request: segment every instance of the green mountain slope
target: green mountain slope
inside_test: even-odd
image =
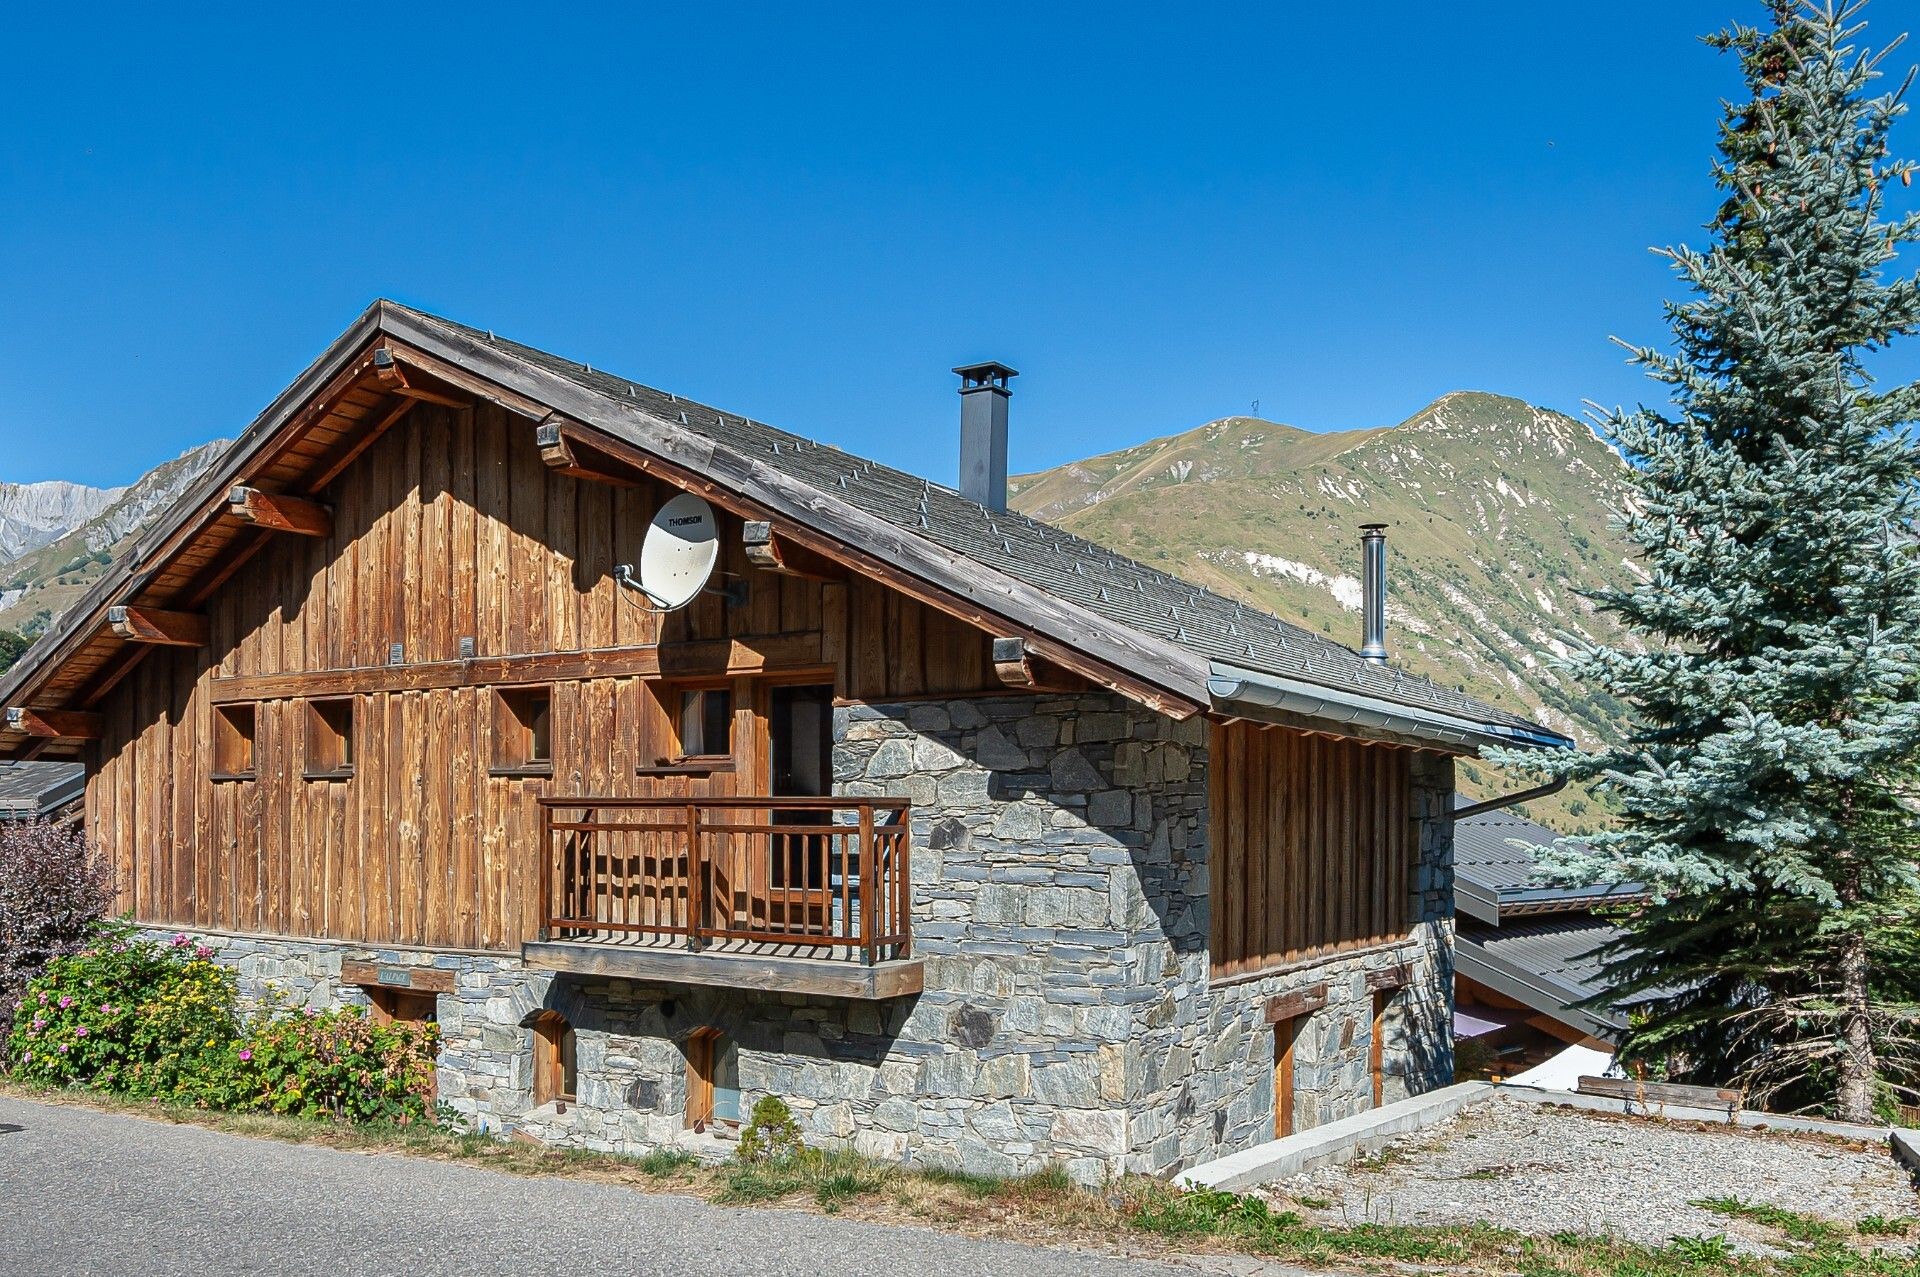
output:
[[[1599,702],[1542,661],[1562,631],[1615,641],[1624,637],[1577,592],[1617,582],[1629,572],[1627,544],[1609,528],[1607,508],[1624,497],[1622,463],[1583,423],[1511,398],[1475,392],[1450,393],[1395,427],[1319,433],[1242,416],[1012,481],[1015,508],[1357,646],[1361,524],[1389,524],[1389,646],[1396,662],[1590,741],[1615,731],[1618,706]],[[1566,795],[1533,811],[1561,825],[1595,817],[1583,795]],[[1513,783],[1476,767],[1466,787],[1485,794]]]

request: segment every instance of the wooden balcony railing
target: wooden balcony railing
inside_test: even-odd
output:
[[[692,950],[721,947],[857,960],[868,964],[910,957],[909,801],[902,799],[766,797],[686,799],[581,797],[540,799],[548,866],[542,876],[542,940],[668,944],[677,941]]]

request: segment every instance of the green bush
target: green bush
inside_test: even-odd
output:
[[[776,1096],[766,1096],[755,1103],[748,1122],[742,1132],[737,1155],[738,1160],[747,1163],[779,1163],[791,1160],[802,1148],[799,1129],[788,1105]]]
[[[75,1086],[203,1108],[362,1122],[417,1123],[431,1121],[438,1032],[434,1025],[374,1024],[359,1007],[263,1014],[244,1024],[237,1015],[234,973],[212,960],[212,950],[180,935],[165,943],[142,940],[120,925],[106,930],[82,952],[56,959],[29,986],[10,1038],[15,1077],[45,1086]]]
[[[233,973],[210,960],[211,951],[177,935],[169,945],[139,940],[124,926],[104,929],[94,943],[76,953],[54,959],[28,987],[13,1025],[10,1048],[15,1075],[25,1081],[54,1086],[81,1086],[130,1096],[217,1107],[207,1089],[216,1087],[238,1037]]]

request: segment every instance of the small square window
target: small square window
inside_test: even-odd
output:
[[[311,701],[307,703],[306,776],[310,779],[337,779],[351,776],[354,762],[354,724],[355,702],[353,697]]]
[[[680,693],[677,724],[681,757],[688,758],[730,756],[732,752],[732,698],[729,689],[723,688],[686,689]]]
[[[550,687],[502,688],[496,692],[492,770],[498,774],[551,774],[553,763],[551,734],[552,700]]]
[[[253,704],[217,705],[214,710],[214,780],[252,779],[255,771],[256,708]]]

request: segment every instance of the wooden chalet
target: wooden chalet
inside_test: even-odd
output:
[[[1448,1079],[1451,759],[1489,742],[1565,745],[1556,734],[1003,509],[1008,368],[967,368],[969,494],[388,301],[367,309],[0,684],[0,757],[83,761],[88,825],[114,864],[122,907],[143,925],[204,935],[260,984],[442,1022],[442,1093],[483,1125],[599,1147],[724,1138],[746,1095],[782,1093],[814,1137],[883,1153],[1007,1171],[1062,1157],[1080,1174],[1172,1167]],[[620,581],[657,509],[686,491],[718,511],[723,551],[715,587],[678,612],[658,613]]]

